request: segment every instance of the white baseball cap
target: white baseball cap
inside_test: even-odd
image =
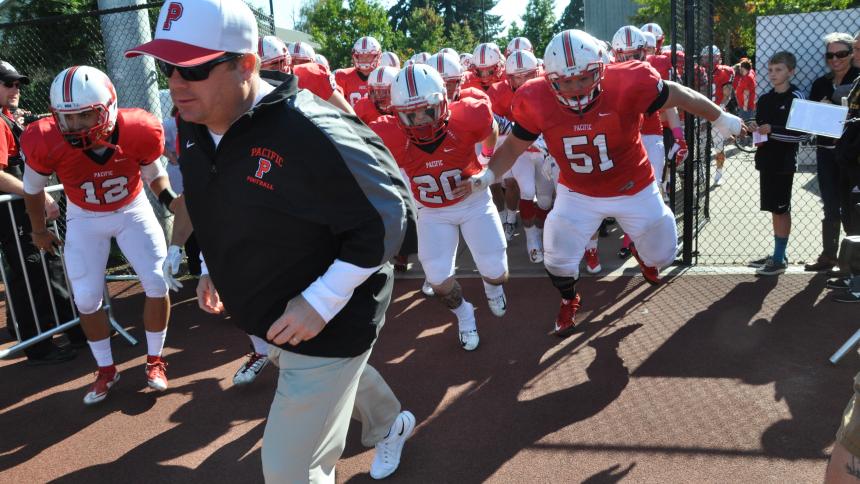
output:
[[[183,67],[189,67],[201,64],[217,58],[227,52],[234,53],[253,53],[257,51],[258,31],[256,20],[250,8],[241,0],[167,0],[161,8],[155,31],[154,40],[126,51],[125,57],[135,57],[141,55],[149,55],[170,64]]]

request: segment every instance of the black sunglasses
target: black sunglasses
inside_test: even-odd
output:
[[[3,84],[6,88],[14,88],[12,87],[19,88],[21,87],[20,81],[4,81]]]
[[[824,57],[828,60],[830,60],[834,58],[838,58],[843,59],[847,57],[852,54],[852,50],[841,50],[837,52],[827,52]]]
[[[169,79],[175,70],[179,72],[181,78],[187,81],[202,81],[207,79],[215,66],[222,63],[241,57],[244,54],[236,53],[227,53],[222,56],[202,64],[190,67],[182,67],[173,65],[157,59],[157,64],[161,72]]]

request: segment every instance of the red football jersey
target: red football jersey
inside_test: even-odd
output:
[[[389,136],[386,142],[384,136],[380,135],[398,163],[407,174],[415,199],[424,206],[435,208],[453,205],[460,202],[463,198],[455,198],[452,193],[458,182],[478,173],[482,170],[475,151],[475,145],[490,136],[493,126],[493,115],[488,101],[471,98],[466,98],[449,104],[450,115],[444,139],[436,146],[432,153],[427,153],[411,142],[403,143],[395,136]]]
[[[490,88],[484,88],[479,79],[472,71],[467,71],[466,76],[461,86],[463,88],[473,88],[485,92]]]
[[[471,98],[491,103],[489,95],[480,88],[468,87],[461,87],[458,100],[462,100],[467,98]]]
[[[22,136],[21,143],[27,166],[43,175],[57,174],[70,201],[76,205],[87,210],[104,212],[117,210],[131,202],[142,189],[140,166],[149,164],[158,159],[163,152],[164,136],[162,124],[152,115],[140,108],[119,109],[115,131],[118,135],[115,144],[120,150],[109,149],[102,157],[87,151],[74,148],[64,140],[53,118],[44,118],[29,125]]]
[[[356,114],[364,123],[369,125],[383,114],[377,109],[375,104],[368,96],[360,99],[353,107]]]
[[[384,115],[367,124],[382,140],[391,153],[399,153],[405,150],[408,143],[408,139],[393,115]]]
[[[744,92],[746,94],[749,107],[749,110],[754,110],[756,105],[755,101],[756,97],[756,84],[754,71],[750,71],[746,76],[738,76],[738,81],[735,90],[735,94],[740,108],[742,109],[745,107],[740,105]]]
[[[514,97],[513,112],[519,127],[535,135],[542,133],[550,152],[557,161],[560,168],[560,183],[573,191],[595,197],[611,197],[636,193],[654,181],[653,171],[640,138],[640,122],[643,114],[659,99],[664,96],[666,87],[657,72],[646,63],[635,61],[606,65],[600,94],[588,111],[580,115],[559,103],[555,92],[544,78],[530,80],[517,90]]]
[[[354,107],[360,98],[368,97],[369,90],[367,83],[367,79],[362,79],[359,72],[355,67],[350,68],[340,69],[335,71],[335,79],[337,84],[341,89],[345,98],[349,101],[350,105]]]
[[[293,74],[298,77],[298,88],[309,90],[318,97],[324,100],[328,100],[338,88],[334,77],[326,67],[315,63],[307,63],[298,65],[292,67]]]
[[[646,60],[660,75],[665,80],[671,80],[671,75],[672,65],[670,55],[661,55],[651,55],[647,56]]]
[[[717,65],[712,73],[711,96],[715,103],[720,105],[724,102],[723,95],[723,86],[727,85],[731,85],[734,77],[734,71],[731,66],[721,65]]]
[[[487,92],[490,98],[492,105],[492,109],[494,113],[507,119],[513,121],[511,109],[514,93],[507,81],[501,81],[494,84]]]

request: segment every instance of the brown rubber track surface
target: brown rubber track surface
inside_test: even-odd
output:
[[[398,280],[388,319],[371,359],[420,424],[404,450],[401,466],[388,481],[412,483],[535,482],[820,482],[843,408],[852,393],[852,378],[860,365],[855,351],[834,367],[826,358],[858,328],[858,306],[830,302],[822,276],[792,275],[761,279],[748,275],[683,275],[656,289],[645,284],[640,276],[585,280],[581,282],[583,332],[561,340],[549,334],[559,298],[546,278],[514,278],[506,288],[510,308],[505,318],[494,318],[488,311],[479,279],[462,279],[466,297],[476,304],[481,346],[470,354],[458,348],[454,316],[439,304],[420,295],[420,279]],[[81,403],[96,365],[86,349],[67,365],[27,367],[23,358],[0,361],[0,483],[67,482],[96,483],[211,482],[261,482],[260,444],[277,374],[270,365],[249,388],[232,388],[231,379],[250,341],[227,320],[204,315],[193,298],[192,280],[175,298],[166,352],[171,387],[162,395],[146,388],[143,373],[145,342],[140,320],[142,295],[133,283],[112,283],[117,317],[142,343],[132,348],[115,336],[112,347],[122,378],[105,402],[89,408]],[[372,452],[360,446],[357,424],[352,426],[337,477],[338,482],[367,482]]]

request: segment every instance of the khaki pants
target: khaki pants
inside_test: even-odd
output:
[[[400,411],[400,403],[377,371],[367,364],[370,350],[355,358],[328,358],[300,355],[269,345],[269,359],[280,368],[278,384],[264,433],[262,452],[263,472],[266,483],[334,483],[334,466],[344,450],[350,415],[362,422],[362,444],[372,446],[385,437]]]

